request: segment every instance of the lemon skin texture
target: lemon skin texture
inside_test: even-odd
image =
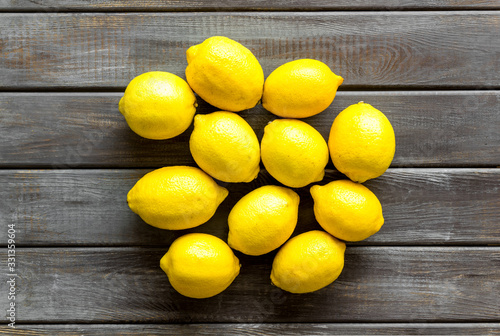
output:
[[[265,109],[278,116],[288,118],[306,118],[320,113],[330,106],[334,99],[338,88],[343,83],[343,78],[333,73],[327,65],[320,61],[312,59],[301,59],[286,63],[275,69],[268,77],[265,82],[262,100],[262,104]]]
[[[255,133],[249,124],[241,117],[235,113],[223,111],[220,111],[205,115],[199,114],[195,116],[194,125],[194,129],[191,135],[189,143],[191,153],[198,166],[214,178],[226,182],[250,182],[256,178],[260,169],[260,148],[259,141]]]
[[[186,51],[187,63],[186,78],[190,86],[200,97],[213,106],[226,111],[237,112],[254,107],[261,100],[264,82],[264,75],[261,65],[251,51],[238,42],[223,36],[214,36],[207,39],[200,44],[192,46]]]
[[[197,107],[195,95],[187,83],[181,78],[173,74],[166,72],[155,71],[142,74],[134,78],[127,87],[124,94],[119,103],[119,110],[123,115],[130,128],[137,134],[145,138],[157,140],[170,139],[184,132],[191,124]]]
[[[306,293],[316,291],[327,286],[337,279],[341,273],[344,266],[344,254],[346,247],[345,243],[335,238],[326,232],[317,230],[313,230],[296,236],[285,243],[278,252],[273,262],[271,276],[272,283],[283,290],[293,293]]]
[[[222,240],[212,235],[200,233],[191,233],[178,238],[173,242],[168,251],[160,260],[160,267],[167,275],[170,283],[175,290],[181,294],[191,298],[201,299],[214,296],[226,290],[240,272],[240,264],[238,259],[228,245]]]
[[[265,127],[261,145],[261,159],[267,171],[277,180],[286,186],[294,188],[298,188],[303,187],[313,182],[322,180],[324,176],[324,169],[328,162],[329,158],[328,147],[326,141],[318,131],[308,124],[302,121],[294,119],[277,119],[270,123]]]
[[[256,189],[246,195],[237,202],[230,212],[228,219],[229,228],[228,243],[232,248],[240,251],[246,254],[256,256],[268,253],[282,245],[292,234],[296,226],[298,218],[298,210],[300,199],[298,195],[290,189],[278,186],[268,185]]]
[[[198,168],[185,166],[169,166],[152,171],[141,178],[128,193],[127,200],[130,209],[141,217],[147,224],[161,229],[178,230],[191,228],[201,225],[211,218],[220,204],[228,196],[228,190],[220,186],[208,175]]]
[[[360,241],[365,239],[378,232],[384,223],[382,208],[381,204],[376,195],[363,185],[347,180],[333,181],[323,186],[316,185],[311,187],[310,191],[314,201],[314,213],[317,221],[327,232],[340,239],[347,241]]]
[[[362,183],[369,179],[375,178],[383,174],[390,165],[393,159],[396,147],[394,130],[391,124],[387,118],[383,113],[372,106],[363,102],[360,102],[350,106],[338,114],[333,123],[330,132],[328,143],[332,160],[335,167],[353,181]]]

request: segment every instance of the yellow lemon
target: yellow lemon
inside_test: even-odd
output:
[[[148,224],[163,229],[177,230],[190,228],[198,226],[209,220],[214,214],[219,205],[228,195],[228,190],[220,186],[208,175],[198,168],[185,166],[169,166],[152,171],[141,178],[128,193],[127,200],[130,209],[137,214]]]
[[[333,237],[324,231],[314,230],[299,235],[291,239],[283,245],[276,255],[272,265],[271,280],[274,285],[286,291],[293,293],[306,293],[315,291],[327,286],[337,279],[341,273],[344,265],[344,254],[346,247],[345,243]]]
[[[279,116],[287,118],[303,118],[315,115],[325,110],[333,101],[338,87],[342,84],[343,78],[333,73],[327,65],[320,61],[312,59],[300,59],[283,64],[274,70],[265,81],[262,102],[263,107],[272,113]]]
[[[261,66],[251,51],[239,43],[226,37],[220,36],[214,36],[197,45],[191,46],[186,53],[188,65],[186,69],[186,78],[192,89],[203,99],[212,105],[223,110],[237,112],[254,107],[262,97],[264,81],[264,74]]]
[[[255,179],[259,173],[260,155],[260,149],[258,139],[250,125],[240,116],[231,112],[220,111],[205,115],[198,114],[195,118],[194,125],[194,130],[191,135],[189,144],[191,153],[197,164],[206,172],[216,179],[226,182],[249,182]]]
[[[327,144],[322,135],[315,129],[305,122],[293,119],[277,119],[270,123],[265,127],[261,145],[261,156],[263,164],[269,173],[277,180],[287,186],[295,188],[303,187],[313,182],[322,180],[324,176],[324,169],[329,160],[328,148]]]
[[[314,213],[318,222],[327,232],[340,239],[348,241],[359,241],[365,239],[379,231],[384,222],[381,203],[373,192],[363,185],[347,180],[340,180],[331,182],[323,186],[314,185],[310,190],[312,196],[314,201]]]
[[[228,218],[229,230],[228,243],[232,248],[240,251],[246,254],[255,256],[267,253],[281,246],[292,234],[297,223],[298,217],[299,196],[292,190],[279,186],[267,185],[256,189],[246,195],[238,201],[231,211]]]
[[[119,110],[124,116],[130,128],[139,135],[145,138],[159,140],[168,139],[176,136],[182,133],[188,128],[192,121],[197,108],[195,95],[187,83],[181,78],[173,74],[166,72],[155,71],[145,73],[134,78],[127,87],[124,94],[119,103]]]
[[[337,115],[333,123],[330,132],[328,144],[333,163],[338,170],[349,177],[353,181],[361,183],[369,179],[375,178],[383,174],[391,164],[395,151],[395,135],[391,124],[384,114],[372,106],[362,102],[350,106]]]
[[[211,297],[220,293],[226,289],[233,281],[239,273],[240,267],[239,261],[230,248],[224,241],[212,235],[199,233],[192,233],[180,237],[173,242],[168,251],[160,260],[160,266],[167,275],[170,283],[174,289],[184,296],[201,299]]]

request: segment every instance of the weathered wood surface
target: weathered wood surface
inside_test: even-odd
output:
[[[246,322],[253,323],[278,322],[393,322],[474,322],[499,322],[500,315],[500,247],[347,247],[344,270],[335,283],[319,291],[301,295],[288,294],[271,285],[269,278],[273,253],[260,257],[253,257],[237,254],[242,265],[240,274],[226,291],[212,298],[199,300],[184,297],[173,290],[159,265],[159,260],[167,250],[166,246],[161,248],[18,248],[16,254],[18,279],[16,296],[17,322],[63,322],[68,323],[135,322],[158,323]],[[7,295],[1,295],[0,306],[7,307]],[[2,281],[0,288],[4,294],[8,285]]]
[[[343,88],[422,88],[437,87],[500,88],[500,13],[496,11],[458,12],[332,12],[162,13],[104,13],[0,14],[0,89],[119,88],[125,87],[132,78],[146,71],[163,70],[183,75],[186,67],[185,50],[212,35],[224,35],[237,40],[252,50],[261,62],[266,75],[284,62],[301,58],[314,58],[325,62],[338,74],[345,78]]]
[[[500,335],[500,168],[500,65],[500,1],[438,0],[391,0],[374,3],[358,0],[275,1],[67,0],[0,0],[0,55],[0,225],[0,254],[6,261],[7,224],[16,223],[17,325],[16,335],[274,335],[425,334]],[[276,183],[264,170],[253,183],[226,185],[231,193],[211,221],[195,229],[175,233],[150,227],[128,209],[125,194],[140,177],[155,167],[177,164],[194,164],[187,147],[190,130],[168,142],[143,139],[131,132],[116,107],[125,86],[136,74],[158,69],[184,76],[186,48],[212,35],[227,35],[249,47],[261,61],[266,75],[284,62],[299,58],[315,58],[323,61],[346,79],[334,103],[326,112],[306,120],[327,138],[332,119],[345,107],[362,99],[386,113],[396,130],[397,150],[392,167],[382,177],[365,183],[382,201],[386,223],[380,232],[365,241],[348,245],[345,268],[340,278],[326,289],[306,295],[290,295],[270,285],[269,275],[274,252],[258,258],[238,254],[243,270],[228,291],[208,300],[193,300],[177,294],[157,264],[173,239],[187,232],[206,232],[227,239],[227,214],[241,196],[260,185]],[[307,187],[302,188],[299,224],[295,234],[317,228]],[[275,117],[260,107],[242,113],[261,138],[264,125]],[[0,308],[8,307],[6,276],[0,282]],[[329,170],[323,183],[343,177],[337,171]],[[200,114],[216,110],[200,101]],[[12,335],[14,331],[2,324],[0,334]]]
[[[339,10],[399,10],[422,9],[443,9],[452,10],[457,9],[500,8],[500,2],[496,0],[483,0],[479,1],[465,0],[392,0],[373,2],[358,0],[339,0],[335,1],[321,0],[312,1],[296,0],[282,0],[278,1],[254,0],[250,2],[246,0],[190,0],[186,1],[170,0],[89,0],[0,0],[0,10],[7,11],[37,11],[54,12],[70,10],[86,11],[151,11],[208,10],[212,11],[223,10]]]
[[[54,336],[84,336],[88,335],[101,336],[129,336],[144,335],[153,336],[157,335],[174,336],[182,335],[187,336],[231,335],[238,336],[260,336],[264,335],[271,336],[308,335],[310,336],[323,335],[451,335],[464,335],[468,336],[481,335],[500,335],[500,323],[494,323],[302,323],[298,324],[286,323],[275,324],[271,323],[263,323],[251,324],[242,323],[238,324],[91,324],[21,325],[17,326],[16,335],[21,336],[43,335]],[[12,329],[0,326],[0,335],[12,335]]]
[[[173,231],[157,229],[146,224],[127,207],[126,194],[140,177],[150,170],[1,170],[0,175],[0,219],[3,224],[16,223],[18,246],[124,246],[128,245],[157,246],[169,245],[175,238],[188,232],[206,232],[227,240],[227,217],[232,207],[242,196],[261,185],[278,183],[264,170],[253,183],[225,184],[230,193],[209,222],[191,230]],[[500,244],[500,231],[498,227],[500,216],[500,169],[390,169],[383,176],[365,183],[379,198],[383,206],[385,223],[381,231],[359,244],[394,245],[464,244],[475,245]],[[301,198],[299,213],[299,221],[295,234],[313,229],[321,229],[315,220],[313,210],[313,202],[308,188],[297,189]],[[322,185],[343,175],[329,170]],[[7,244],[7,229],[0,230],[0,243]]]
[[[0,167],[33,167],[62,168],[91,167],[158,167],[168,165],[194,164],[188,144],[192,126],[181,135],[170,140],[160,141],[144,139],[132,132],[117,108],[122,93],[0,93]],[[452,166],[465,167],[500,166],[500,91],[418,91],[366,92],[339,92],[331,106],[321,114],[303,120],[314,126],[327,140],[331,125],[336,115],[348,106],[362,100],[378,108],[386,114],[395,128],[397,147],[392,167],[448,167]],[[277,118],[259,105],[253,109],[240,113],[254,129],[260,140],[265,124]],[[209,113],[218,109],[200,101],[198,113]],[[330,161],[329,167],[334,168]]]

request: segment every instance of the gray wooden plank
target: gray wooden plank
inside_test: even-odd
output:
[[[500,2],[496,0],[436,0],[388,0],[376,2],[368,2],[360,0],[339,0],[334,2],[326,0],[307,1],[299,0],[279,0],[270,2],[265,0],[255,0],[250,3],[245,0],[189,0],[185,1],[167,0],[95,0],[91,1],[79,0],[0,0],[0,11],[42,11],[46,12],[75,11],[144,11],[213,10],[339,10],[361,9],[366,10],[399,10],[422,9],[457,9],[500,8]]]
[[[313,293],[298,295],[289,294],[271,285],[269,277],[273,255],[269,254],[262,257],[238,256],[242,265],[241,273],[227,290],[212,298],[200,300],[183,297],[171,288],[165,275],[158,264],[167,247],[158,248],[17,248],[16,253],[16,269],[18,276],[16,286],[16,319],[18,323],[105,323],[184,323],[229,322],[235,323],[314,322],[499,322],[500,315],[500,247],[347,247],[345,267],[339,278],[332,285]],[[7,307],[7,295],[1,295],[0,306]],[[1,281],[0,286],[2,293],[6,293],[7,281]]]
[[[243,195],[260,186],[277,183],[266,171],[262,171],[253,183],[224,184],[230,191],[228,198],[223,202],[212,219],[197,228],[180,231],[171,231],[154,228],[146,224],[127,207],[126,194],[139,178],[150,170],[73,170],[0,170],[0,221],[4,227],[12,223],[16,224],[17,245],[22,246],[123,246],[131,245],[158,246],[169,244],[176,238],[188,232],[203,232],[212,234],[226,240],[228,231],[227,218],[232,207]],[[382,203],[385,223],[380,232],[358,244],[367,245],[414,245],[459,244],[477,245],[500,244],[500,232],[498,225],[500,218],[500,169],[406,169],[390,169],[383,176],[365,183],[379,198]],[[314,217],[312,199],[307,188],[296,189],[301,198],[298,225],[295,234],[314,229],[321,229]],[[343,177],[334,171],[328,171],[322,184]],[[7,244],[7,229],[0,231],[0,243]]]
[[[466,335],[470,336],[477,335],[500,335],[500,323],[494,323],[312,323],[259,323],[255,324],[240,323],[236,324],[113,324],[33,325],[17,325],[16,330],[16,335],[21,336],[39,335],[62,336],[85,336],[89,335],[102,336],[166,335],[202,336],[217,335],[251,336],[266,335],[273,336],[308,335],[312,336],[321,335]],[[0,326],[0,335],[11,335],[12,330],[5,326]]]
[[[304,12],[236,13],[97,13],[1,14],[0,25],[1,54],[0,63],[0,89],[95,88],[123,88],[134,77],[146,71],[163,70],[183,75],[186,65],[185,52],[188,47],[214,35],[224,35],[239,41],[252,50],[261,62],[266,75],[283,63],[297,58],[314,58],[325,62],[338,74],[345,78],[343,88],[374,87],[394,88],[407,87],[475,87],[492,88],[500,86],[500,52],[499,15],[498,11],[452,12]]]
[[[140,137],[131,131],[117,108],[122,93],[0,93],[0,167],[36,167],[63,168],[92,167],[158,167],[166,165],[194,164],[189,149],[188,142],[192,126],[180,136],[164,141],[149,140]],[[373,105],[385,113],[392,122],[396,135],[396,153],[391,167],[448,167],[452,166],[465,167],[500,166],[500,112],[500,91],[439,91],[343,92],[338,93],[333,103],[326,111],[304,120],[315,127],[327,140],[331,125],[336,115],[348,106],[362,100]],[[254,129],[260,140],[265,125],[276,117],[259,106],[241,113]],[[208,113],[217,110],[200,100],[199,113]]]

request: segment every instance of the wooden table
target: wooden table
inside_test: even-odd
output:
[[[0,297],[3,320],[0,333],[8,335],[249,335],[454,334],[473,335],[500,334],[500,1],[435,0],[379,1],[379,5],[357,0],[273,1],[162,1],[0,0],[0,235],[2,246]],[[191,128],[179,137],[165,141],[146,140],[131,132],[116,107],[126,85],[136,75],[157,69],[184,76],[186,48],[214,35],[229,36],[251,49],[259,59],[266,75],[282,63],[299,58],[318,58],[346,79],[335,101],[325,112],[305,120],[327,137],[333,118],[347,106],[362,100],[382,110],[393,123],[398,145],[392,166],[383,176],[365,183],[381,200],[386,221],[380,232],[363,242],[347,245],[345,268],[338,280],[321,291],[295,296],[271,286],[269,276],[274,253],[257,258],[237,254],[242,264],[241,273],[227,291],[210,299],[196,300],[183,297],[172,289],[158,262],[174,239],[187,232],[205,232],[227,239],[227,214],[238,199],[258,186],[277,183],[264,169],[254,183],[225,185],[231,192],[210,221],[196,229],[177,232],[158,230],[145,224],[127,208],[126,193],[141,176],[155,168],[170,165],[195,165],[187,145]],[[314,219],[311,196],[306,188],[298,190],[301,200],[298,233],[320,228]],[[261,139],[264,126],[275,117],[260,106],[242,113]],[[323,184],[342,177],[330,164]],[[15,330],[7,326],[11,302],[15,303]],[[200,101],[199,114],[217,110]],[[15,259],[8,260],[8,250],[15,250]]]

